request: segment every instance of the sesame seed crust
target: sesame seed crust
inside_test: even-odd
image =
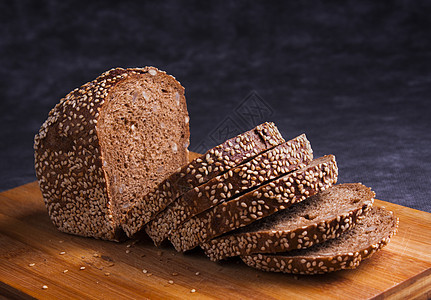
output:
[[[212,209],[204,212],[192,218],[180,226],[173,232],[169,238],[177,251],[184,251],[189,250],[201,244],[225,233],[250,224],[265,217],[273,214],[278,211],[283,210],[295,203],[300,202],[320,191],[326,190],[336,183],[338,175],[338,169],[334,155],[329,155],[313,160],[310,164],[298,170],[272,181],[234,199],[220,204]]]
[[[227,172],[212,179],[206,183],[192,190],[185,194],[160,214],[146,226],[146,232],[153,240],[157,246],[168,237],[170,233],[174,232],[179,225],[196,215],[221,203],[236,196],[277,177],[304,166],[312,160],[313,156],[311,146],[305,135],[305,133],[295,138],[260,154],[251,160],[232,169]]]
[[[370,257],[389,243],[391,238],[396,234],[399,220],[395,217],[393,213],[382,208],[373,207],[365,217],[359,220],[357,224],[352,229],[347,231],[337,238],[330,240],[307,249],[282,253],[272,254],[254,254],[240,257],[247,265],[263,271],[279,272],[295,274],[305,274],[309,275],[326,273],[344,269],[355,269],[361,262],[361,261]],[[371,222],[366,222],[373,217],[374,229],[377,233],[366,243],[356,241],[361,239],[365,236]],[[351,243],[358,243],[352,246],[345,246],[335,252],[332,248],[348,239]],[[385,227],[378,221],[384,219],[389,223]]]
[[[274,253],[307,248],[330,239],[338,237],[345,231],[350,229],[356,224],[357,220],[364,217],[372,207],[375,194],[368,188],[360,184],[339,184],[308,198],[299,204],[294,205],[287,209],[283,210],[243,228],[201,244],[201,247],[212,261],[226,259],[227,257],[248,255],[256,253]],[[336,208],[332,203],[337,203]]]
[[[50,112],[47,119],[43,124],[34,139],[35,160],[35,168],[38,181],[48,212],[53,223],[60,231],[78,235],[110,240],[119,240],[125,237],[120,225],[120,219],[115,208],[115,201],[109,191],[109,181],[106,173],[103,156],[104,149],[101,145],[101,138],[98,124],[105,106],[110,103],[110,95],[117,85],[132,78],[147,76],[151,72],[167,81],[172,82],[176,89],[184,94],[184,88],[171,76],[153,67],[127,69],[115,68],[104,73],[94,80],[85,84],[66,95]]]
[[[234,137],[211,149],[199,157],[189,163],[184,165],[144,196],[144,199],[134,204],[124,218],[122,224],[123,229],[129,237],[141,230],[144,226],[147,223],[176,199],[192,189],[248,160],[249,160],[261,152],[267,150],[284,142],[283,138],[274,123],[270,122],[265,122],[246,132]]]

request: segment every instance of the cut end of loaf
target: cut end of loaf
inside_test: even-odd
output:
[[[108,179],[108,190],[115,206],[115,210],[121,215],[125,213],[133,202],[146,194],[170,174],[186,163],[188,158],[189,132],[188,115],[184,95],[184,90],[176,81],[171,79],[165,74],[154,69],[149,69],[148,73],[130,76],[117,84],[112,90],[105,104],[101,110],[97,127],[102,148],[103,166]]]

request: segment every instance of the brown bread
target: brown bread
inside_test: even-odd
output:
[[[299,203],[230,233],[211,240],[201,245],[208,257],[212,260],[220,260],[228,257],[249,255],[255,253],[274,253],[307,248],[332,238],[337,237],[350,228],[371,209],[375,194],[370,189],[359,183],[334,185],[330,188],[316,194]]]
[[[300,136],[260,154],[248,162],[237,167],[222,175],[216,177],[209,181],[205,184],[195,188],[182,196],[146,226],[146,231],[153,240],[157,246],[159,244],[182,223],[194,216],[222,202],[263,183],[301,167],[311,161],[312,157],[311,145],[304,134]]]
[[[156,187],[144,196],[143,200],[137,202],[130,209],[124,219],[122,227],[128,236],[132,236],[137,232],[158,213],[180,196],[193,188],[203,184],[216,176],[224,173],[238,165],[251,159],[260,153],[265,151],[284,142],[284,140],[274,123],[266,122],[248,131],[230,139],[223,143],[209,150],[204,154],[189,163],[184,165],[178,170],[172,174]]]
[[[61,231],[79,235],[111,240],[121,239],[124,234],[120,227],[120,220],[134,202],[139,200],[171,173],[187,162],[188,158],[189,132],[189,120],[183,88],[173,77],[153,67],[131,69],[112,69],[90,82],[71,92],[54,107],[35,138],[35,168],[41,190],[51,219],[56,227]]]
[[[184,223],[170,236],[170,240],[174,246],[178,251],[185,251],[193,248],[200,244],[220,235],[246,225],[270,215],[280,210],[283,210],[293,204],[304,200],[308,197],[331,187],[337,180],[338,170],[334,155],[328,155],[323,157],[316,159],[306,166],[302,168],[259,187],[256,189],[229,201],[224,202],[215,207],[196,216]]]
[[[361,261],[371,256],[376,252],[389,243],[392,236],[396,233],[398,225],[398,220],[393,213],[382,208],[373,207],[368,214],[357,223],[352,229],[347,231],[339,237],[311,247],[303,250],[294,250],[289,252],[273,254],[255,254],[247,256],[243,256],[242,260],[248,265],[255,268],[266,271],[290,273],[297,274],[318,274],[330,272],[342,269],[352,269],[357,267]]]

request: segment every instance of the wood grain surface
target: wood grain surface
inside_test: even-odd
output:
[[[376,205],[383,206],[395,212],[400,219],[399,231],[388,246],[371,258],[363,262],[358,269],[341,271],[325,275],[301,276],[263,272],[247,267],[237,259],[216,263],[209,261],[201,250],[195,250],[185,254],[177,253],[169,244],[157,249],[146,236],[121,243],[108,242],[64,234],[54,228],[47,214],[37,183],[34,182],[0,193],[0,294],[9,298],[37,298],[80,299],[86,298],[95,299],[230,299],[352,299],[383,298],[406,299],[413,298],[426,299],[431,297],[431,214],[377,200]]]

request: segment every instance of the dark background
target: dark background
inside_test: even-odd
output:
[[[119,1],[0,1],[0,190],[5,190],[35,180],[33,165],[33,137],[51,109],[68,92],[113,67],[131,67],[153,65],[175,76],[185,87],[191,121],[191,149],[215,145],[211,135],[225,124],[228,116],[237,121],[235,110],[251,96],[270,108],[263,117],[275,122],[287,140],[305,132],[312,144],[316,157],[331,153],[336,155],[339,167],[339,182],[361,182],[373,188],[380,199],[431,212],[430,190],[431,166],[431,1],[292,1],[288,2],[240,1],[169,1],[165,2]]]

